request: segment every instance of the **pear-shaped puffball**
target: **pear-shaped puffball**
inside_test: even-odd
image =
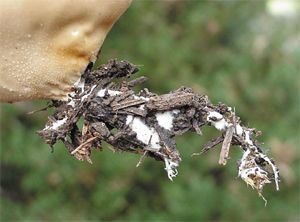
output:
[[[130,4],[130,0],[25,0],[12,1],[10,0],[0,0],[0,101],[5,102],[11,102],[23,100],[38,99],[55,99],[64,100],[74,84],[86,68],[90,61],[95,62],[100,48],[108,32],[114,23],[127,8]]]

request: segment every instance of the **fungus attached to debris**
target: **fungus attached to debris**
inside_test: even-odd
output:
[[[221,136],[207,143],[201,153],[206,152],[222,142],[219,164],[226,165],[229,155],[229,150],[232,144],[240,147],[243,153],[238,170],[238,175],[249,185],[256,190],[263,199],[262,192],[264,185],[275,181],[276,189],[279,190],[279,172],[273,161],[264,154],[259,144],[254,138],[255,129],[244,126],[231,107],[221,104],[214,105],[209,101],[207,96],[195,93],[192,89],[183,87],[164,95],[157,95],[145,89],[137,93],[133,90],[134,86],[144,81],[144,77],[132,80],[127,79],[138,70],[135,66],[125,61],[111,60],[105,65],[93,71],[88,70],[82,75],[81,79],[74,87],[74,92],[69,95],[68,101],[52,101],[56,110],[44,129],[39,131],[39,135],[52,147],[58,140],[62,141],[73,156],[78,159],[91,162],[91,152],[93,148],[102,149],[102,140],[112,145],[116,151],[123,151],[135,153],[142,155],[139,165],[145,156],[149,156],[165,163],[165,169],[170,180],[178,175],[177,169],[181,161],[180,154],[176,147],[175,136],[189,131],[201,134],[201,128],[205,126],[212,126],[221,132]],[[79,129],[77,123],[82,118],[84,119],[83,128]],[[123,81],[114,81],[119,78]]]

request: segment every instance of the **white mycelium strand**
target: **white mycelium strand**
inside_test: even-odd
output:
[[[60,120],[58,120],[51,125],[53,126],[48,126],[44,129],[49,129],[56,130],[66,122],[68,118],[66,116],[64,119]],[[80,89],[79,95],[80,94],[84,92],[84,87],[85,85],[83,79],[80,77],[74,84],[74,88],[79,89]],[[71,93],[70,93],[67,98],[69,102],[66,104],[73,107],[75,107],[75,99],[73,98],[76,94],[75,91]],[[96,86],[97,85],[94,85],[91,90],[90,92],[86,97],[91,93]],[[85,98],[85,96],[84,95],[81,99],[82,102]]]
[[[121,95],[120,94],[122,93],[119,91],[112,90],[106,89],[100,89],[97,93],[96,95],[99,97],[104,97],[106,93],[111,96]]]
[[[85,87],[84,81],[81,77],[74,83],[74,87],[81,90],[80,94],[81,93],[84,91],[84,85]]]
[[[252,140],[251,139],[251,132],[248,130],[244,130],[245,138],[244,139],[246,143],[252,146],[253,144]]]
[[[66,104],[73,107],[75,107],[75,103],[74,99],[70,98],[72,99]]]
[[[92,85],[90,92],[85,95],[81,97],[81,101],[83,101],[92,93],[96,86],[95,84],[93,87]]]
[[[58,120],[54,122],[53,122],[51,126],[46,126],[44,129],[44,130],[48,129],[52,130],[56,130],[65,123],[66,123],[66,122],[68,118],[66,117],[61,120]]]
[[[72,98],[75,96],[75,92],[71,93],[68,97],[69,102],[66,104],[73,107],[75,107],[76,102],[75,104],[75,102],[77,99]],[[84,88],[84,83],[78,82],[80,83],[75,83],[74,86],[75,87],[78,89],[81,89],[81,92],[78,94],[81,94],[83,92]],[[96,87],[96,85],[93,85],[89,93],[86,94],[81,97],[81,102],[85,100],[93,91]]]
[[[277,167],[273,164],[271,160],[264,154],[263,153],[259,153],[260,157],[262,157],[272,168],[274,174],[274,178],[276,186],[276,190],[279,190],[279,175]]]
[[[243,128],[239,125],[241,124],[237,124],[236,127],[236,133],[238,136],[242,136],[243,132]]]
[[[74,84],[74,88],[77,89],[81,90],[80,91],[79,94],[82,94],[84,91],[84,87],[85,85],[83,79],[80,77]],[[74,91],[67,96],[69,97],[67,97],[69,102],[66,104],[72,107],[75,107],[75,102],[76,98],[75,100],[74,98],[76,94],[76,92]]]
[[[178,173],[177,169],[176,169],[178,166],[178,164],[174,162],[170,159],[166,157],[164,158],[165,164],[165,170],[167,171],[168,177],[171,181],[173,181],[173,177],[176,177]]]
[[[151,99],[143,96],[141,96],[133,95],[133,98],[139,100],[148,101]]]
[[[242,170],[244,167],[245,169],[246,160],[251,151],[248,149],[245,151],[244,151],[243,155],[240,161],[241,161],[239,168],[239,176],[241,176]]]

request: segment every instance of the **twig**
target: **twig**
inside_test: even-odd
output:
[[[143,161],[148,152],[147,149],[146,152],[145,150],[143,154],[140,158],[139,161],[136,166],[137,167],[139,167]]]
[[[227,130],[225,135],[221,150],[219,160],[219,164],[222,165],[226,165],[229,153],[229,150],[230,148],[233,135],[234,129],[233,125],[231,125]]]
[[[224,139],[224,137],[222,136],[220,136],[208,142],[199,153],[194,153],[190,156],[197,156],[207,152],[208,151],[212,148],[221,143]]]
[[[97,137],[93,137],[91,138],[90,138],[84,142],[79,145],[78,147],[71,152],[71,155],[74,155],[76,153],[83,147],[96,139],[97,139]]]

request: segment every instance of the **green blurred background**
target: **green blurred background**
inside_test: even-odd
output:
[[[266,152],[275,159],[281,171],[282,180],[280,192],[276,192],[274,184],[266,186],[263,194],[268,200],[268,205],[264,208],[264,203],[253,190],[237,177],[236,161],[241,157],[241,151],[235,147],[231,149],[232,158],[225,168],[217,164],[219,148],[201,156],[190,158],[191,154],[200,150],[203,144],[218,133],[210,128],[205,128],[203,137],[189,134],[176,139],[183,158],[178,177],[172,182],[168,180],[163,163],[147,158],[140,168],[135,168],[140,156],[123,153],[112,153],[109,149],[93,153],[93,165],[75,160],[61,144],[55,146],[55,152],[51,153],[49,147],[45,145],[35,132],[43,127],[51,110],[30,115],[25,113],[45,106],[46,102],[32,102],[12,104],[1,104],[1,221],[32,221],[36,220],[55,221],[115,220],[126,221],[300,221],[299,143],[300,36],[299,1],[282,1],[280,6],[277,1],[170,1],[135,1],[111,31],[102,49],[102,54],[97,64],[105,63],[110,58],[125,59],[142,66],[139,75],[147,75],[150,79],[144,86],[157,93],[165,93],[183,85],[192,87],[197,92],[207,94],[214,103],[221,101],[235,108],[245,124],[259,129],[264,132],[260,140],[264,142]]]

